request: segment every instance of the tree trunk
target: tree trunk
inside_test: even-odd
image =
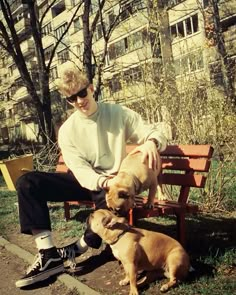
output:
[[[218,4],[218,0],[212,0],[213,17],[214,21],[215,31],[215,39],[217,50],[220,56],[221,60],[221,68],[223,76],[224,90],[226,95],[228,99],[229,104],[234,107],[236,106],[236,101],[234,91],[235,93],[233,78],[233,76],[231,72],[231,69],[228,56],[225,45],[224,39],[222,34],[222,30],[220,22],[219,9]]]

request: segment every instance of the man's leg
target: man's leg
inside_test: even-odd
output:
[[[46,279],[51,276],[62,272],[64,269],[62,258],[60,254],[54,246],[51,235],[51,226],[47,201],[59,201],[84,199],[89,201],[91,198],[90,191],[82,188],[72,174],[35,172],[30,172],[19,178],[17,182],[17,187],[19,207],[19,213],[21,229],[21,233],[34,234],[36,244],[39,251],[37,258],[24,277],[15,283],[17,287],[23,287]],[[76,247],[77,252],[80,250]],[[86,247],[82,250],[86,251]]]
[[[98,249],[101,245],[102,240],[98,235],[94,233],[89,229],[87,228],[84,234],[84,240],[86,244],[90,247]],[[95,191],[91,192],[92,196],[92,200],[94,201],[96,209],[108,209],[105,198],[105,191],[103,190],[99,191]]]

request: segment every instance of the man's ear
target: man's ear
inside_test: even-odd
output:
[[[94,92],[94,88],[93,84],[89,84],[88,88],[92,91],[90,92]]]
[[[128,192],[124,191],[119,191],[118,196],[119,198],[124,199],[129,199],[130,196]]]

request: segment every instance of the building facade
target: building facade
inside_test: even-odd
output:
[[[227,56],[232,65],[232,74],[235,78],[236,38],[236,8],[233,1],[218,1],[218,16],[212,6],[212,1],[202,0],[184,0],[154,1],[144,0],[106,1],[99,17],[96,21],[96,16],[99,9],[97,0],[93,0],[90,10],[90,24],[96,23],[92,41],[93,58],[92,63],[94,75],[94,84],[100,83],[99,99],[126,104],[141,102],[148,96],[155,92],[155,87],[167,76],[176,83],[178,91],[184,91],[184,83],[198,79],[204,84],[207,80],[221,87],[223,82],[222,71],[220,64],[222,57],[219,53],[216,35],[219,26],[219,32],[223,38]],[[84,6],[80,0],[60,0],[54,1],[38,0],[36,7],[40,22],[42,43],[46,62],[50,59],[56,43],[63,36],[55,52],[50,69],[50,85],[54,123],[57,129],[65,118],[68,107],[57,91],[55,82],[60,71],[60,67],[66,60],[73,60],[79,67],[83,68],[84,49]],[[35,118],[35,108],[13,60],[0,46],[1,63],[0,72],[0,141],[2,145],[19,141],[32,142],[40,140],[37,135],[39,127]],[[21,0],[9,1],[16,31],[20,41],[20,46],[29,71],[36,88],[40,81],[35,54],[35,46],[30,27],[30,18],[27,8],[27,1]],[[0,10],[0,18],[4,22],[4,16]]]

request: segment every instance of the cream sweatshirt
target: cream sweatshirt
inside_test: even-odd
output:
[[[156,138],[160,144],[160,152],[166,148],[167,140],[162,131],[151,126],[145,125],[140,115],[126,107],[116,104],[102,103],[98,103],[98,108],[95,114],[88,117],[84,116],[81,112],[75,111],[63,124],[59,129],[58,142],[65,162],[67,166],[73,173],[80,185],[90,190],[100,190],[103,182],[109,175],[117,173],[121,163],[126,154],[126,143],[142,144],[149,138]]]

